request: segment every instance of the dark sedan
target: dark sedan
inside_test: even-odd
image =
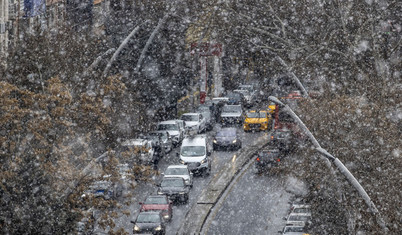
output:
[[[238,129],[229,127],[230,128],[223,128],[218,131],[215,136],[213,142],[213,149],[215,150],[223,148],[226,149],[239,149],[243,146],[237,132],[237,130]]]
[[[278,166],[282,160],[282,156],[283,157],[278,149],[265,149],[261,151],[256,153],[255,155],[257,155],[255,164],[257,171],[257,173],[261,173],[265,171],[269,171],[274,167]]]
[[[188,202],[189,196],[189,188],[185,183],[184,179],[180,177],[164,177],[160,185],[159,186],[157,193],[159,195],[167,195],[170,200],[183,202],[184,203]]]
[[[140,233],[153,234],[165,234],[166,230],[165,225],[165,223],[160,212],[140,212],[137,217],[138,218],[134,221],[130,221],[134,224],[133,233],[136,234]]]

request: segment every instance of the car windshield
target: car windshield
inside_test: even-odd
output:
[[[210,108],[207,106],[199,106],[198,109],[200,111],[204,111],[202,112],[209,111],[210,111]]]
[[[294,226],[290,227],[285,227],[284,231],[285,233],[288,232],[304,232],[304,227],[300,226]]]
[[[184,187],[184,183],[182,179],[183,178],[173,179],[166,178],[162,181],[161,186],[164,187]]]
[[[160,216],[157,214],[148,214],[140,213],[137,219],[138,224],[139,223],[159,223],[160,221]]]
[[[184,121],[198,121],[198,115],[184,115],[180,118]]]
[[[249,95],[249,91],[247,90],[236,90],[237,93],[240,93],[246,96]]]
[[[293,211],[293,213],[310,213],[310,209],[308,208],[295,208]]]
[[[266,113],[262,112],[249,112],[245,115],[249,118],[266,118]]]
[[[149,197],[145,200],[144,204],[168,204],[166,197]]]
[[[188,175],[188,170],[185,168],[167,168],[165,172],[165,175]]]
[[[290,217],[289,215],[288,221],[306,221],[310,220],[310,216],[306,215],[291,215]]]
[[[205,147],[203,146],[183,146],[181,149],[181,155],[186,157],[190,157],[203,156],[205,155]]]
[[[223,108],[223,112],[228,113],[236,113],[241,112],[241,106],[224,106]]]
[[[165,132],[153,132],[149,134],[149,138],[155,140],[157,140],[159,137],[160,136],[162,140],[168,139],[167,138],[167,133]]]
[[[225,137],[236,136],[236,132],[233,128],[233,130],[227,130],[219,131],[216,135],[216,137]]]
[[[179,128],[177,124],[159,124],[158,126],[158,130],[178,130]]]

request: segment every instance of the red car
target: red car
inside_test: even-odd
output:
[[[172,202],[168,200],[167,196],[165,195],[159,195],[155,196],[148,196],[145,201],[146,202],[142,202],[138,203],[141,205],[140,212],[147,211],[161,211],[162,213],[163,219],[166,221],[170,221],[172,217]]]

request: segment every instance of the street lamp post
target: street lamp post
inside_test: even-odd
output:
[[[389,231],[384,221],[375,205],[367,193],[357,180],[344,165],[341,161],[330,154],[324,149],[320,145],[313,135],[297,115],[293,111],[290,107],[282,102],[277,98],[273,96],[269,96],[269,100],[277,104],[294,119],[299,126],[308,137],[315,147],[316,151],[320,153],[325,159],[330,169],[334,173],[330,163],[333,162],[337,168],[346,178],[352,186],[356,189],[367,205],[370,209],[370,210],[374,215],[378,224],[379,224],[385,233]]]

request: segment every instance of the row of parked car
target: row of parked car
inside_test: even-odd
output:
[[[286,235],[308,235],[306,232],[306,228],[309,224],[311,221],[311,213],[310,206],[309,204],[299,203],[295,203],[291,206],[289,214],[285,217],[284,216],[284,220],[286,220],[286,224],[283,229],[282,231],[278,231],[278,233]]]

